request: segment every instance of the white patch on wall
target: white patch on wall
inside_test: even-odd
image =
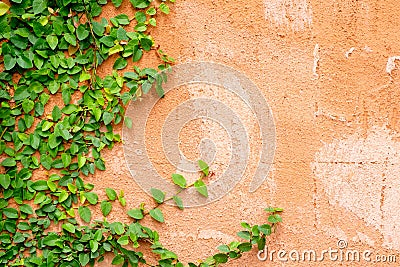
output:
[[[400,56],[391,56],[393,57],[389,57],[387,63],[386,67],[386,71],[388,74],[392,74],[391,73],[396,67],[396,61],[400,61]]]
[[[315,175],[321,182],[323,189],[328,197],[330,204],[340,206],[352,212],[358,217],[364,220],[366,224],[374,227],[382,233],[384,241],[383,246],[390,249],[400,249],[400,237],[399,233],[400,227],[400,142],[395,140],[396,134],[385,127],[375,127],[370,128],[366,137],[361,133],[357,133],[345,138],[334,141],[325,145],[315,156],[315,162],[311,164]]]
[[[311,26],[312,20],[312,11],[311,7],[306,0],[264,0],[265,12],[265,18],[272,23],[276,24],[281,27],[290,28],[294,31],[302,31]]]

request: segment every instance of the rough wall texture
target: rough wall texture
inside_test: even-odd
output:
[[[330,1],[296,0],[220,1],[212,0],[179,0],[173,7],[170,15],[159,19],[157,29],[153,33],[158,44],[180,63],[194,61],[211,61],[228,65],[247,75],[261,90],[272,110],[276,127],[277,146],[272,170],[263,185],[254,193],[248,193],[248,186],[254,172],[259,154],[258,128],[254,126],[254,119],[234,98],[219,88],[188,86],[169,93],[155,109],[149,119],[147,129],[152,137],[147,142],[147,149],[158,171],[167,177],[175,170],[164,156],[161,146],[160,127],[171,108],[192,97],[205,96],[228,102],[244,122],[251,137],[251,155],[244,179],[224,198],[206,206],[178,211],[172,207],[166,207],[166,224],[156,226],[162,233],[161,239],[171,249],[178,252],[186,260],[195,260],[211,255],[219,244],[236,239],[235,233],[240,230],[240,222],[261,223],[267,219],[262,209],[270,205],[284,208],[283,222],[268,243],[269,249],[302,250],[323,250],[337,247],[338,240],[346,241],[348,249],[363,251],[367,249],[378,255],[397,255],[400,250],[400,171],[400,110],[399,106],[400,24],[400,6],[396,0],[383,1],[361,0],[357,1],[341,0]],[[181,150],[189,158],[195,159],[199,156],[197,145],[201,138],[208,137],[216,143],[217,155],[211,167],[217,174],[224,171],[225,164],[230,157],[229,140],[216,122],[196,120],[186,125],[181,132]],[[118,146],[107,156],[108,170],[92,179],[99,193],[104,192],[102,188],[110,186],[124,189],[131,207],[143,199],[151,200],[134,182],[125,164],[122,146]],[[301,262],[259,261],[255,251],[228,266],[271,266],[350,265],[345,261]],[[362,261],[351,264],[364,266],[371,264]],[[114,218],[120,218],[119,211],[113,211]]]

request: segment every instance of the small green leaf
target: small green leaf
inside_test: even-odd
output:
[[[120,52],[124,50],[122,46],[120,44],[116,44],[116,45],[111,48],[110,47],[109,54],[110,55]]]
[[[132,128],[133,124],[132,119],[129,117],[125,117],[124,121],[127,128],[130,129]]]
[[[178,174],[172,174],[172,179],[174,183],[175,184],[181,187],[182,188],[186,188],[187,184],[187,181],[186,180],[182,175]]]
[[[106,194],[109,199],[109,200],[113,201],[116,200],[117,196],[117,194],[114,189],[108,188],[105,189],[106,193]]]
[[[46,40],[52,50],[53,50],[57,47],[58,43],[58,37],[57,37],[53,35],[48,35],[46,38]]]
[[[67,199],[69,196],[68,192],[66,190],[62,190],[59,196],[58,202],[61,203],[66,200],[67,200]]]
[[[73,46],[76,46],[77,42],[76,44],[76,36],[70,33],[66,33],[64,36],[65,40],[70,44]]]
[[[3,215],[4,215],[8,218],[12,219],[16,219],[20,216],[18,216],[18,211],[16,209],[12,208],[4,208],[3,211]]]
[[[0,174],[0,184],[4,189],[8,189],[11,180],[9,175],[7,174]]]
[[[124,263],[125,260],[124,257],[120,256],[122,255],[118,255],[114,257],[111,263],[113,265],[119,265],[123,263]]]
[[[124,246],[129,244],[129,236],[125,236],[127,235],[123,236],[122,235],[119,239],[118,237],[117,243],[123,246]]]
[[[19,207],[21,212],[22,212],[26,214],[33,214],[33,210],[32,207],[27,204],[24,204]]]
[[[67,153],[62,153],[61,156],[62,161],[63,165],[65,168],[68,167],[71,163],[71,155]]]
[[[218,247],[218,251],[219,250],[222,252],[226,253],[230,252],[230,250],[228,246],[226,245],[221,245]]]
[[[85,192],[84,195],[89,202],[90,204],[95,205],[98,203],[98,195],[92,192]]]
[[[105,125],[107,125],[111,123],[114,118],[113,114],[106,111],[105,113],[104,111],[102,118],[103,116],[103,121]]]
[[[54,121],[59,121],[57,120],[61,119],[62,115],[62,113],[59,107],[57,105],[55,106],[54,107],[52,111],[52,117]]]
[[[247,252],[251,250],[252,248],[252,244],[250,243],[243,243],[239,245],[238,248],[241,252]]]
[[[47,1],[45,0],[34,0],[32,6],[34,13],[34,14],[38,14],[43,12],[43,11],[47,9]]]
[[[201,171],[203,172],[205,176],[208,176],[209,174],[209,167],[207,163],[201,160],[198,160],[198,166],[199,166]]]
[[[7,13],[10,7],[11,6],[9,6],[6,4],[2,2],[0,2],[0,16],[2,16]]]
[[[42,130],[43,132],[48,130],[55,124],[52,122],[48,121],[44,121],[42,125]]]
[[[213,257],[216,263],[224,263],[228,262],[228,255],[221,253],[217,253],[219,254],[215,254]]]
[[[162,213],[160,209],[159,208],[155,208],[155,209],[150,210],[149,213],[151,217],[157,221],[162,223],[164,222],[164,218]]]
[[[142,210],[137,208],[136,209],[132,209],[127,212],[128,215],[133,218],[137,220],[139,220],[143,219],[144,216]]]
[[[80,253],[79,256],[79,261],[81,266],[86,266],[89,262],[90,261],[90,257],[88,253]]]
[[[135,18],[138,23],[142,23],[146,22],[146,18],[147,20],[145,13],[138,11],[140,12],[136,12],[135,14]]]
[[[155,188],[151,188],[151,192],[152,196],[156,202],[161,204],[162,203],[164,202],[165,197],[165,193],[160,190]]]
[[[77,29],[76,31],[78,39],[79,41],[83,40],[89,36],[89,32],[85,27],[84,25],[80,24]]]
[[[104,217],[108,216],[108,215],[111,211],[112,210],[112,206],[111,203],[105,200],[104,199],[101,203],[101,210]]]
[[[241,231],[237,233],[238,236],[246,240],[250,240],[251,239],[251,235],[250,232],[246,231]]]
[[[78,154],[78,168],[81,168],[85,165],[87,158],[81,154]]]
[[[282,222],[282,220],[281,216],[277,214],[272,214],[274,215],[270,215],[268,218],[268,221],[271,223],[277,223]]]
[[[124,69],[127,65],[127,60],[121,57],[117,58],[113,66],[113,69],[115,69],[119,70]]]
[[[2,166],[7,167],[11,167],[16,166],[16,162],[14,158],[7,158],[5,159],[1,162],[1,164]]]
[[[114,6],[118,8],[122,3],[122,0],[112,0],[112,2],[114,5]]]
[[[202,180],[197,180],[196,182],[195,180],[194,186],[197,191],[202,195],[205,197],[208,197],[208,192],[207,188],[205,184]]]
[[[78,211],[79,215],[84,222],[89,223],[91,219],[91,211],[88,207],[82,206],[81,205],[78,209]]]
[[[179,209],[183,210],[184,208],[182,200],[179,196],[175,195],[174,197],[173,195],[173,199],[176,204],[177,205]]]
[[[161,3],[159,7],[162,12],[166,14],[169,14],[170,12],[169,6],[164,3]]]
[[[49,189],[47,182],[47,180],[37,180],[39,181],[35,181],[33,184],[32,183],[30,187],[35,190],[38,191],[44,191]]]
[[[69,223],[64,223],[62,226],[63,229],[71,233],[75,233],[76,228],[75,227],[73,224]]]

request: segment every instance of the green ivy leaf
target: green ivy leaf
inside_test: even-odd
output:
[[[186,180],[182,175],[178,174],[172,174],[172,179],[174,183],[175,184],[181,187],[182,188],[186,188],[187,184],[187,181]]]
[[[182,200],[179,196],[175,195],[174,197],[173,195],[173,199],[176,204],[177,205],[179,209],[183,210],[184,208]]]
[[[34,0],[32,6],[34,14],[38,14],[43,12],[43,11],[47,9],[47,1],[45,0]]]
[[[63,229],[71,233],[75,233],[76,229],[76,228],[73,224],[69,223],[64,223],[62,226]]]
[[[79,261],[81,265],[81,266],[85,266],[89,263],[90,259],[89,254],[85,253],[80,253],[79,256]]]
[[[127,60],[121,57],[119,59],[118,57],[113,66],[113,69],[115,69],[119,70],[124,69],[127,65]]]
[[[132,119],[128,117],[125,117],[124,121],[127,128],[130,129],[132,128],[133,124]]]
[[[79,215],[84,222],[89,223],[91,220],[91,215],[92,217],[91,210],[89,208],[84,206],[80,206],[78,209],[78,211]]]
[[[213,259],[214,259],[216,263],[224,263],[228,262],[228,255],[221,253],[217,253],[219,254],[215,254],[213,257]]]
[[[252,244],[250,243],[243,243],[239,245],[238,248],[241,252],[247,252],[251,250],[252,248]]]
[[[226,245],[220,245],[217,249],[221,251],[221,252],[228,253],[230,252],[230,250],[228,246]]]
[[[98,203],[98,195],[92,192],[85,192],[84,195],[89,202],[90,204],[95,205]]]
[[[90,32],[86,29],[84,25],[80,24],[82,25],[79,25],[76,31],[78,40],[81,40],[79,41],[86,39],[89,35]]]
[[[47,180],[39,180],[35,182],[30,186],[30,187],[35,190],[38,191],[44,191],[49,189],[47,182]]]
[[[0,174],[0,184],[4,189],[8,189],[9,186],[11,181],[10,176],[7,174]]]
[[[246,231],[241,231],[237,233],[238,236],[246,240],[250,240],[251,239],[251,235],[250,232]]]
[[[106,190],[105,188],[106,194],[109,200],[113,201],[116,200],[117,196],[117,194],[115,190],[110,188],[106,188]]]
[[[170,9],[169,6],[164,3],[161,3],[159,7],[160,9],[163,13],[168,14],[170,13]]]
[[[123,246],[128,245],[129,243],[129,237],[125,235],[126,236],[120,236],[122,237],[118,238],[117,243]]]
[[[118,8],[122,3],[122,0],[112,0],[112,2],[114,5],[114,6]]]
[[[156,202],[160,204],[164,202],[165,197],[165,193],[160,190],[155,188],[151,188],[151,192],[152,196]]]
[[[6,4],[2,2],[0,2],[0,16],[2,16],[7,13],[10,8],[11,7]]]
[[[46,40],[51,49],[53,50],[57,47],[58,43],[58,37],[57,37],[54,35],[48,35],[46,38]]]
[[[21,212],[25,213],[26,214],[33,214],[33,210],[32,207],[26,204],[24,204],[19,207]]]
[[[112,207],[111,203],[105,200],[104,199],[101,203],[101,210],[104,217],[108,216],[112,209]]]
[[[4,215],[8,218],[12,219],[16,219],[20,216],[18,216],[18,211],[16,209],[12,208],[4,208],[3,211],[3,215]]]
[[[124,257],[120,256],[122,255],[118,255],[114,257],[111,263],[113,265],[119,265],[123,263],[124,263],[125,260]]]
[[[34,103],[33,101],[29,99],[25,99],[22,103],[22,106],[25,113],[29,113],[34,107]]]
[[[201,160],[198,160],[198,166],[199,166],[201,171],[203,172],[205,176],[208,176],[209,174],[209,167],[207,163]]]
[[[208,192],[207,188],[205,184],[202,180],[197,180],[196,182],[195,180],[194,186],[197,191],[202,195],[205,197],[208,197]]]
[[[2,166],[7,167],[11,167],[16,166],[16,162],[14,158],[7,158],[3,160],[1,164]]]
[[[130,0],[130,1],[134,7],[139,8],[145,8],[149,6],[150,4],[150,0]]]
[[[137,220],[139,220],[143,219],[144,215],[143,216],[143,211],[140,209],[132,209],[128,211],[127,210],[127,214],[131,217]]]
[[[114,115],[112,113],[105,111],[103,114],[103,121],[105,125],[107,125],[111,123],[114,118]]]
[[[58,199],[59,203],[61,203],[68,199],[69,195],[67,191],[66,190],[62,190],[60,194]]]
[[[4,64],[5,70],[10,70],[15,66],[17,61],[16,62],[16,58],[12,57],[12,56],[8,54],[4,56]]]
[[[77,42],[76,41],[76,36],[70,33],[66,33],[64,36],[65,40],[70,44],[73,46],[76,46]]]
[[[163,223],[164,221],[163,213],[162,212],[159,208],[157,208],[150,210],[149,213],[152,218],[159,222]]]

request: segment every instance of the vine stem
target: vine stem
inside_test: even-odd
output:
[[[9,126],[6,126],[2,133],[1,133],[0,138],[1,140],[7,130]]]
[[[85,0],[82,0],[84,6],[85,12],[88,22],[90,30],[94,43],[94,47],[92,71],[91,79],[90,84],[90,88],[93,89],[93,84],[95,83],[95,79],[97,72],[97,66],[98,68],[97,61],[97,52],[99,49],[99,48],[96,42],[96,37],[94,33],[93,26],[92,24],[93,18],[90,13],[87,7],[86,2]]]

